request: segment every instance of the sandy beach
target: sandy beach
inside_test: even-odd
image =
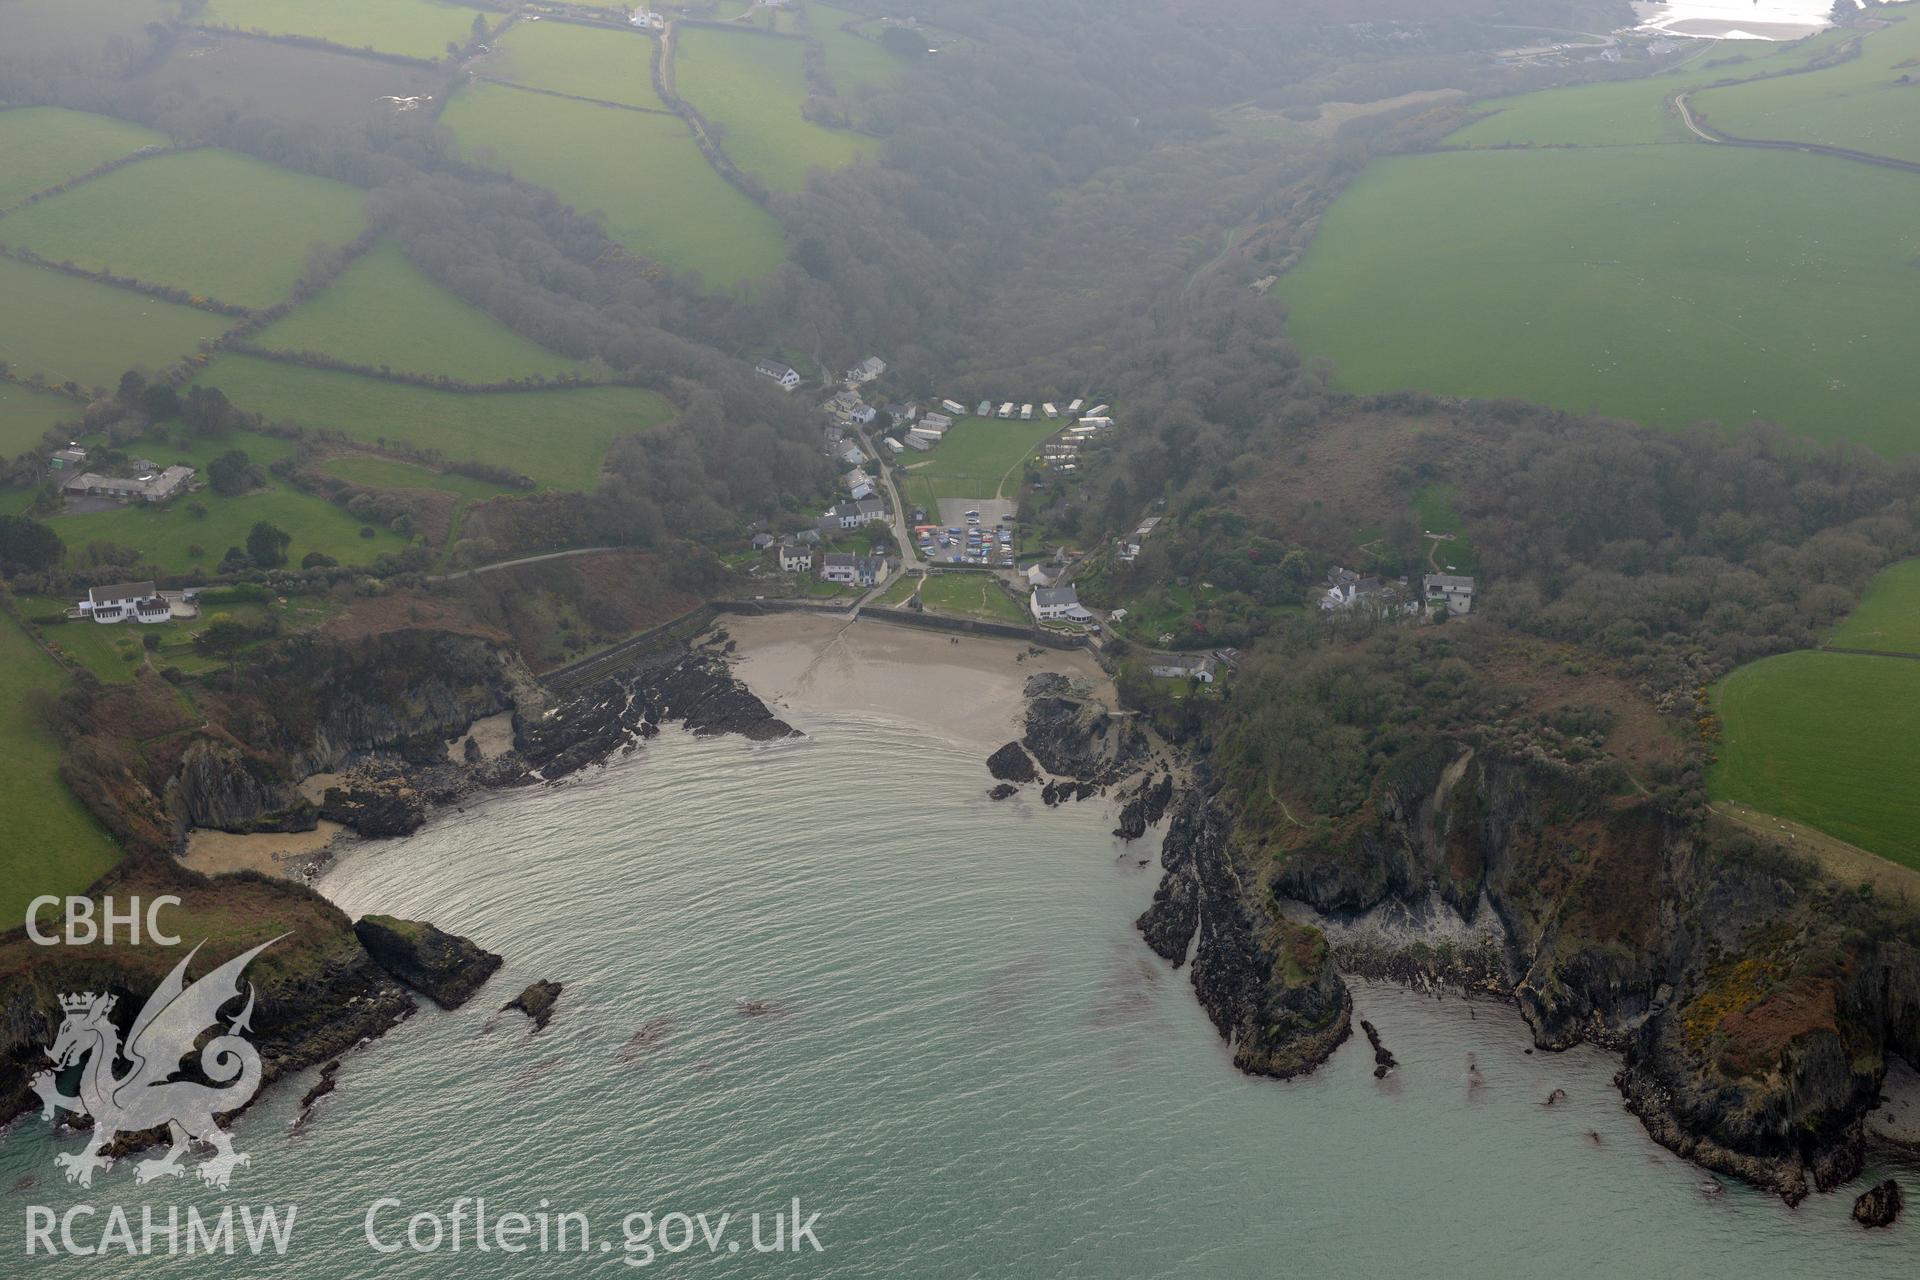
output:
[[[729,616],[719,625],[738,643],[736,674],[775,711],[804,729],[808,716],[842,713],[874,716],[914,724],[956,743],[987,752],[1020,735],[1024,680],[1039,671],[1057,672],[1090,685],[1094,693],[1113,706],[1113,685],[1091,655],[1081,650],[1044,650],[1036,656],[1019,640],[949,634],[870,619],[850,622],[838,617],[785,613],[770,616]]]
[[[299,880],[299,870],[308,860],[321,853],[344,829],[340,823],[321,820],[313,831],[286,833],[237,834],[207,829],[197,829],[190,833],[182,865],[208,876],[246,869]]]

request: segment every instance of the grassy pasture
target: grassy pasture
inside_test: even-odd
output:
[[[1828,643],[1838,647],[1869,649],[1920,655],[1920,560],[1909,560],[1888,568],[1875,578],[1856,609],[1831,636]]]
[[[1454,486],[1447,484],[1431,484],[1422,488],[1414,497],[1413,508],[1424,532],[1452,535],[1452,541],[1430,542],[1434,561],[1442,572],[1475,573],[1475,550],[1464,534],[1464,523],[1454,507],[1459,493]]]
[[[901,464],[908,479],[908,505],[924,507],[931,515],[937,513],[938,498],[992,498],[1014,489],[1024,458],[1061,428],[1062,420],[1029,420],[966,417],[959,419],[938,444],[924,456],[911,452],[902,455]]]
[[[111,117],[53,107],[24,107],[0,111],[0,208],[8,208],[30,196],[106,162],[129,155],[145,146],[166,145],[168,138],[151,130]]]
[[[1713,797],[1749,804],[1763,812],[1802,822],[1910,868],[1920,868],[1920,789],[1912,784],[1920,765],[1915,744],[1920,741],[1920,661],[1803,651],[1767,659],[1736,670],[1715,688],[1714,704],[1724,726],[1719,758],[1708,780]]]
[[[32,65],[87,63],[99,58],[111,43],[130,49],[146,44],[145,26],[173,17],[179,6],[171,0],[0,0],[0,29],[5,38],[0,43],[0,65],[15,57]]]
[[[160,368],[193,352],[201,339],[217,337],[232,323],[225,317],[157,300],[9,258],[0,260],[0,353],[0,359],[22,376],[40,372],[53,384],[73,379],[85,387],[111,387],[128,367]]]
[[[709,29],[682,30],[675,39],[675,84],[680,94],[720,131],[720,145],[734,162],[777,191],[800,191],[813,168],[837,168],[853,162],[876,145],[854,135],[828,129],[806,120],[801,111],[807,97],[803,42]]]
[[[287,0],[210,0],[197,18],[205,26],[278,35],[294,35],[322,39],[347,48],[364,49],[430,60],[444,58],[447,43],[466,44],[475,16],[486,16],[490,26],[499,23],[501,15],[432,0]]]
[[[1726,42],[1666,73],[1649,77],[1560,88],[1478,103],[1473,110],[1493,113],[1447,137],[1452,146],[1611,146],[1688,141],[1691,136],[1668,102],[1676,95],[1722,81],[1774,74],[1799,67],[1839,43],[1836,33],[1827,33],[1801,42],[1738,47]]]
[[[81,891],[118,861],[118,850],[59,778],[57,744],[36,720],[26,701],[34,691],[57,692],[67,684],[64,673],[11,618],[0,617],[0,766],[9,787],[8,837],[0,846],[0,917],[16,928],[31,898],[41,894],[65,894]]]
[[[784,257],[783,232],[772,216],[721,178],[707,163],[684,124],[676,117],[621,110],[530,93],[502,85],[479,85],[458,94],[443,116],[468,158],[554,191],[579,211],[599,217],[609,236],[630,250],[677,270],[698,271],[709,288],[722,288],[772,272]]]
[[[1699,93],[1689,103],[1713,126],[1732,136],[1822,143],[1920,162],[1920,21],[1910,14],[1900,16],[1886,29],[1865,35],[1858,58],[1805,74],[1755,81]]]
[[[142,82],[161,92],[188,90],[199,96],[231,106],[248,117],[300,124],[316,121],[352,127],[378,124],[394,118],[398,108],[384,97],[410,97],[440,93],[441,75],[433,69],[222,33],[197,32],[182,40],[171,56]]]
[[[634,30],[619,31],[545,20],[540,23],[519,23],[497,42],[477,66],[483,75],[535,88],[638,107],[667,110],[654,89],[651,76],[652,39]]]
[[[367,488],[396,490],[403,489],[437,489],[475,500],[483,500],[507,491],[500,486],[470,477],[435,471],[409,462],[363,454],[351,454],[328,459],[319,467],[321,471]]]
[[[1470,396],[1511,396],[1662,424],[1766,418],[1815,438],[1851,440],[1895,456],[1920,446],[1910,407],[1920,398],[1920,368],[1908,357],[1920,227],[1908,214],[1916,189],[1913,176],[1831,158],[1700,145],[1460,152],[1394,158],[1373,164],[1331,209],[1301,265],[1275,289],[1291,305],[1290,334],[1303,350],[1334,356],[1343,388],[1368,392],[1407,388]]]
[[[349,362],[452,377],[468,382],[489,383],[538,374],[561,375],[578,368],[578,363],[540,348],[424,275],[407,258],[396,242],[381,241],[317,296],[256,335],[254,341],[268,350],[320,352]]]
[[[140,505],[52,517],[50,524],[70,548],[101,540],[132,547],[165,572],[185,572],[196,568],[213,569],[230,546],[242,546],[255,521],[268,520],[292,536],[288,562],[295,565],[307,552],[320,551],[348,564],[369,562],[378,553],[403,549],[407,540],[381,527],[373,538],[360,537],[361,521],[324,499],[299,492],[270,477],[266,486],[243,495],[224,497],[205,488],[157,508]],[[150,439],[127,446],[130,456],[147,456],[164,465],[183,463],[203,471],[212,457],[237,448],[262,467],[293,452],[288,440],[244,431],[223,440],[199,439],[181,443]],[[195,502],[207,509],[204,518],[193,515],[189,507]],[[199,557],[190,552],[195,544],[203,550]]]
[[[353,239],[363,229],[362,193],[342,183],[284,170],[233,152],[205,149],[141,161],[0,219],[0,242],[23,246],[46,258],[183,289],[240,305],[265,307],[288,296],[302,272],[309,249],[317,244],[338,245]]]
[[[0,458],[10,458],[36,446],[44,432],[59,423],[77,423],[86,407],[79,400],[60,394],[37,390],[16,384],[0,382]]]
[[[889,84],[901,78],[908,70],[908,63],[873,40],[842,29],[843,25],[861,19],[863,15],[811,2],[807,9],[809,32],[820,44],[829,76],[840,93],[847,94],[866,84]]]
[[[672,415],[668,403],[649,390],[625,387],[589,387],[502,393],[446,392],[331,371],[309,369],[237,354],[220,357],[201,375],[200,382],[221,388],[238,407],[263,414],[270,421],[287,420],[314,427],[335,429],[363,442],[389,441],[438,450],[452,460],[479,459],[527,474],[545,486],[585,490],[595,484],[609,444],[619,437],[655,427]]]
[[[1008,593],[994,576],[987,573],[935,572],[927,575],[918,593],[925,609],[937,612],[983,618],[987,620],[1019,624],[1032,622],[1031,613]]]

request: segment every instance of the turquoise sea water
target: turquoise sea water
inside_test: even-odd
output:
[[[1524,1028],[1508,1009],[1361,986],[1355,997],[1403,1066],[1380,1083],[1358,1038],[1313,1077],[1285,1084],[1237,1075],[1185,982],[1144,948],[1131,926],[1157,879],[1156,838],[1122,847],[1100,802],[1047,811],[1028,799],[992,805],[978,756],[889,722],[799,718],[809,740],[765,746],[667,733],[631,759],[569,786],[499,797],[343,860],[321,887],[347,910],[428,917],[508,956],[507,968],[463,1011],[429,1011],[346,1060],[338,1091],[289,1134],[304,1079],[271,1092],[234,1130],[253,1161],[224,1193],[184,1180],[137,1187],[124,1161],[84,1193],[61,1182],[50,1156],[79,1144],[26,1120],[0,1147],[0,1275],[395,1277],[632,1275],[620,1220],[633,1211],[734,1214],[717,1248],[656,1255],[646,1271],[857,1277],[1568,1276],[1913,1277],[1920,1262],[1915,1216],[1872,1236],[1846,1222],[1852,1195],[1817,1197],[1799,1209],[1709,1178],[1649,1142],[1608,1083],[1616,1063],[1598,1051],[1527,1055]],[[296,1227],[284,1258],[22,1258],[25,1206],[100,1205],[298,1204]],[[368,1205],[392,1196],[375,1233],[392,1244],[416,1209],[446,1215],[458,1196],[484,1197],[489,1214],[579,1211],[594,1231],[586,1253],[448,1252],[377,1254],[363,1238]],[[798,1196],[824,1252],[755,1255],[745,1218],[786,1208]],[[567,984],[552,1025],[538,1036],[498,1006],[539,976]],[[738,1000],[771,1002],[771,1012],[742,1014]]]

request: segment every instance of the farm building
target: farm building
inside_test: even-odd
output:
[[[71,444],[66,447],[52,452],[49,456],[48,464],[50,470],[74,470],[84,465],[88,456],[88,450],[76,444]]]
[[[157,473],[149,471],[132,478],[117,478],[86,472],[67,482],[62,488],[69,494],[107,497],[126,503],[143,502],[153,504],[164,503],[184,491],[195,473],[193,468],[174,464]]]

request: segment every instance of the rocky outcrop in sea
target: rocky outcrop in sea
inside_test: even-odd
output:
[[[392,976],[447,1010],[457,1009],[472,997],[502,964],[502,956],[484,950],[466,938],[446,932],[429,923],[369,914],[355,923],[354,931],[369,956]]]

